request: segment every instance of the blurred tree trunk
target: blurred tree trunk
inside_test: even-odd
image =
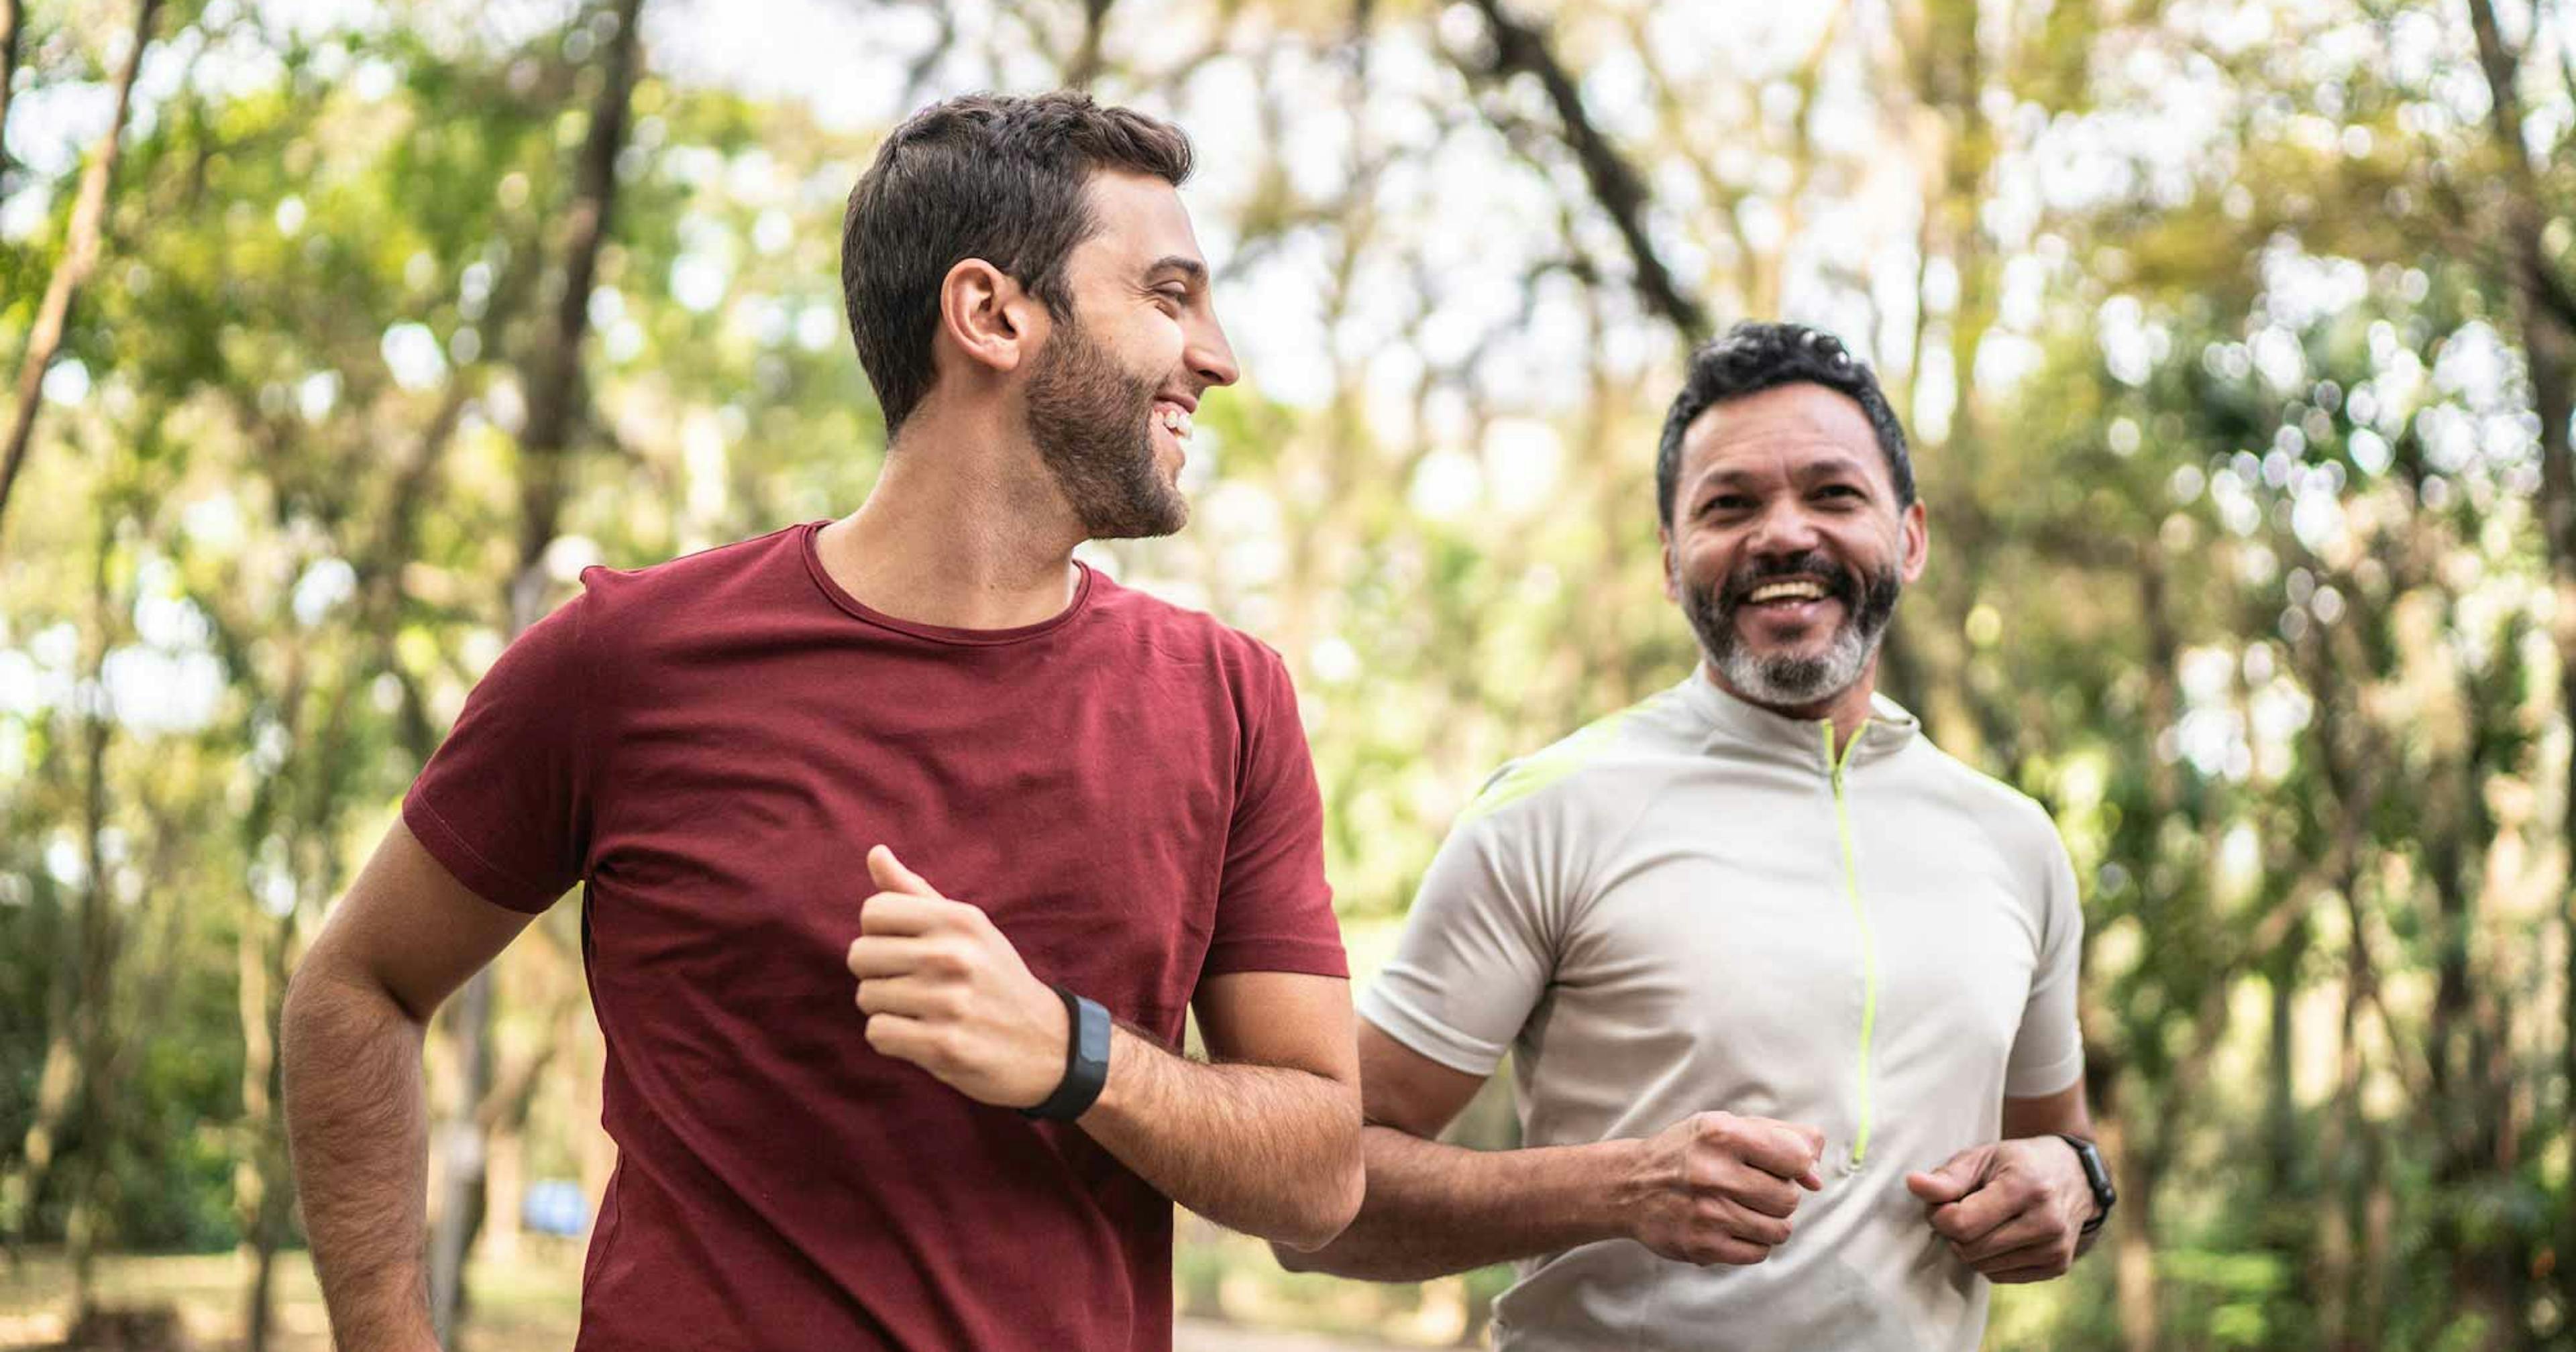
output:
[[[507,593],[510,635],[514,638],[544,616],[547,588],[546,553],[558,530],[566,488],[573,425],[583,394],[580,362],[598,256],[610,230],[617,185],[616,160],[625,143],[630,99],[639,65],[641,0],[618,0],[610,10],[617,26],[606,47],[601,85],[593,104],[565,225],[563,279],[551,332],[524,372],[529,411],[520,441],[521,518],[516,568]],[[486,1121],[494,1074],[490,1048],[494,974],[488,966],[471,977],[455,1003],[448,1030],[455,1049],[462,1088],[434,1139],[444,1158],[440,1203],[432,1227],[430,1261],[431,1313],[443,1345],[454,1350],[465,1311],[464,1270],[486,1208]]]
[[[1954,391],[1947,426],[1938,438],[1923,438],[1918,407],[1901,410],[1927,457],[1918,461],[1918,487],[1939,546],[1908,615],[1895,626],[1890,640],[1904,649],[1897,666],[1918,684],[1921,713],[1935,741],[1962,761],[2008,777],[2011,767],[1997,762],[2002,729],[1972,687],[1965,621],[1984,588],[1985,549],[1998,534],[1985,520],[1979,462],[1986,421],[1974,378],[1976,356],[1998,315],[1997,260],[1979,220],[1995,155],[1995,137],[1981,102],[1988,77],[1977,34],[1980,8],[1975,0],[1926,0],[1903,11],[1901,35],[1911,60],[1907,78],[1922,127],[1912,139],[1930,146],[1936,158],[1924,185],[1914,364],[1907,377],[1911,391],[1922,390],[1922,358],[1935,336],[1935,308],[1930,302],[1929,267],[1934,258],[1946,261],[1955,280],[1954,298],[1937,324]]]
[[[2115,1145],[2111,1165],[2120,1171],[2122,1220],[2116,1226],[2115,1294],[2125,1352],[2156,1352],[2162,1337],[2157,1301],[2153,1213],[2160,1167],[2142,1131],[2132,1134],[2132,1092],[2115,1077],[2106,1076],[2105,1113],[2106,1139]],[[2154,821],[2170,820],[2182,807],[2176,769],[2156,753],[2156,740],[2163,729],[2172,725],[2179,706],[2176,672],[2181,642],[2172,618],[2165,556],[2159,543],[2151,539],[2141,542],[2137,580],[2146,643],[2140,668],[2144,681],[2142,744],[2136,749],[2147,765],[2148,797]]]
[[[2160,1178],[2158,1166],[2128,1130],[2129,1112],[2116,1078],[2110,1079],[2102,1096],[2103,1117],[2098,1125],[2101,1145],[2118,1172],[2119,1202],[2110,1225],[2116,1306],[2121,1319],[2123,1352],[2156,1352],[2158,1335],[2155,1302],[2153,1211]]]
[[[2555,270],[2545,239],[2549,219],[2524,134],[2524,107],[2516,85],[2522,55],[2506,47],[2491,0],[2470,0],[2469,11],[2492,108],[2489,125],[2505,199],[2504,243],[2510,268],[2512,313],[2519,329],[2540,428],[2542,533],[2555,600],[2552,634],[2559,662],[2561,715],[2576,725],[2576,448],[2571,448],[2570,420],[2576,413],[2576,301]],[[2576,1150],[2576,888],[2562,882],[2557,903],[2563,949],[2559,1132]],[[2576,1206],[2563,1206],[2556,1237],[2554,1270],[2561,1329],[2576,1328]],[[2571,756],[2561,789],[2563,818],[2559,835],[2563,858],[2576,865],[2576,758]]]
[[[13,79],[24,26],[23,0],[0,0],[0,193],[5,193],[11,162],[6,149],[5,133]]]
[[[103,1192],[114,1136],[112,1084],[114,971],[121,928],[110,891],[113,884],[106,840],[109,824],[107,757],[113,725],[104,678],[105,658],[112,647],[118,609],[112,573],[120,514],[111,498],[99,504],[89,623],[84,634],[83,691],[78,702],[83,764],[82,829],[84,874],[74,952],[75,983],[69,1007],[82,1144],[72,1163],[72,1193],[65,1237],[73,1279],[74,1325],[90,1314],[95,1298],[95,1260],[106,1221]]]
[[[275,1124],[277,1006],[286,981],[286,945],[275,941],[269,932],[279,928],[264,917],[246,916],[238,941],[239,1010],[244,1041],[242,1133],[248,1140],[235,1165],[235,1211],[241,1230],[240,1250],[249,1274],[243,1294],[244,1352],[266,1352],[273,1322],[272,1278],[281,1236],[287,1176]]]
[[[1115,0],[1080,0],[1083,16],[1083,27],[1076,49],[1064,66],[1063,82],[1066,87],[1088,91],[1100,76],[1104,65],[1104,33],[1107,17]]]
[[[69,222],[64,253],[56,265],[29,333],[20,368],[15,405],[4,449],[0,447],[0,518],[4,518],[9,497],[29,448],[42,399],[42,381],[59,350],[75,295],[96,265],[102,246],[107,200],[130,108],[132,88],[162,0],[139,0],[130,46],[114,77],[113,110],[109,126],[94,148]],[[19,22],[13,16],[8,29],[13,43]]]

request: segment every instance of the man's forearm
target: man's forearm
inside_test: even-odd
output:
[[[1420,1138],[1393,1128],[1371,1125],[1363,1131],[1368,1183],[1360,1216],[1331,1245],[1310,1254],[1278,1253],[1284,1266],[1370,1280],[1405,1281],[1425,1279],[1626,1235],[1617,1180],[1628,1175],[1624,1154],[1634,1142],[1480,1152]]]
[[[1100,1097],[1077,1123],[1097,1142],[1175,1202],[1232,1229],[1308,1249],[1338,1234],[1357,1208],[1364,1178],[1358,1143],[1359,1105],[1357,1089],[1304,1070],[1247,1064],[1208,1064],[1180,1057],[1122,1026],[1113,1035],[1109,1077]]]
[[[289,1141],[307,1234],[338,1347],[353,1352],[435,1352],[425,1293],[426,1114],[421,1081],[422,1026],[382,992],[311,972],[297,974],[282,1017],[284,1102]]]

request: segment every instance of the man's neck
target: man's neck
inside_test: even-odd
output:
[[[1009,629],[1042,622],[1061,613],[1072,601],[1078,580],[1070,553],[1086,536],[1033,446],[1007,410],[966,411],[923,407],[908,420],[875,486],[855,514],[826,526],[817,541],[818,553],[830,577],[860,603],[899,620],[960,629]]]
[[[1784,705],[1758,699],[1735,687],[1706,659],[1700,665],[1701,677],[1739,700],[1782,716],[1803,721],[1829,721],[1833,728],[1833,746],[1837,759],[1871,717],[1877,659],[1874,653],[1854,683],[1826,698],[1806,704]]]

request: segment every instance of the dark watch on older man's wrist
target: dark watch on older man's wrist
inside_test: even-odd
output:
[[[2081,1137],[2065,1133],[2057,1133],[2077,1154],[2097,1208],[2096,1213],[2081,1225],[2081,1234],[2085,1239],[2093,1236],[2106,1221],[2116,1200],[2116,1192],[2112,1178],[2094,1143]]]
[[[1020,1110],[1026,1117],[1067,1122],[1079,1118],[1098,1098],[1106,1083],[1112,1033],[1112,1020],[1103,1006],[1060,985],[1053,988],[1065,1004],[1068,1015],[1068,1041],[1065,1074],[1055,1091],[1043,1102]]]

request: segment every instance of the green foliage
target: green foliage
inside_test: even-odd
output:
[[[1712,314],[1783,311],[1839,325],[1870,351],[1915,432],[1934,566],[1906,601],[1883,678],[1945,744],[2052,809],[2085,883],[2090,1087],[2145,1242],[2048,1287],[1999,1295],[1990,1347],[2538,1347],[2576,1326],[2551,1289],[2568,1237],[2566,689],[2542,518],[2541,445],[2482,71],[2463,21],[2402,6],[1898,5],[1890,27],[1783,19],[1757,43],[1709,42],[1701,6],[1554,6],[1551,41],[1653,200],[1633,236],[1610,217],[1532,82],[1475,80],[1471,7],[1254,3],[1113,8],[1100,89],[1207,127],[1191,199],[1248,376],[1201,411],[1190,533],[1087,550],[1099,565],[1254,631],[1287,655],[1305,699],[1338,901],[1363,968],[1384,952],[1441,833],[1490,769],[1685,674],[1696,649],[1662,592],[1649,460],[1679,353],[1628,284],[1640,239]],[[175,11],[110,203],[108,255],[77,304],[0,555],[0,1230],[53,1242],[86,1188],[112,1247],[209,1250],[287,1234],[266,1048],[275,989],[508,630],[526,468],[518,441],[559,297],[573,162],[599,81],[597,15],[578,5],[514,22],[429,2],[335,24],[222,3]],[[657,13],[592,294],[565,501],[546,569],[557,595],[585,562],[633,565],[856,507],[883,461],[883,434],[847,339],[837,272],[843,197],[898,107],[896,88],[1033,87],[1063,65],[1078,7],[1022,6],[934,52],[853,52],[827,87],[886,87],[868,112],[779,78],[712,78],[663,46],[725,16]],[[503,964],[499,1059],[534,1072],[511,1122],[531,1174],[596,1176],[596,1040],[582,1019],[578,920],[559,907]],[[1273,1274],[1259,1245],[1193,1230],[1176,1266],[1188,1310],[1418,1337],[1483,1318],[1506,1273],[1399,1291]],[[2550,0],[2519,28],[2545,259],[2576,277],[2576,92],[2557,77],[2576,14]],[[14,169],[0,256],[0,337],[24,333],[61,254],[78,164]],[[9,130],[25,150],[42,100],[98,91],[116,15],[35,4]],[[102,988],[104,1110],[45,1077]],[[1512,1140],[1507,1106],[1489,1095],[1463,1130],[1482,1146]],[[870,38],[907,43],[891,11],[860,10]]]

